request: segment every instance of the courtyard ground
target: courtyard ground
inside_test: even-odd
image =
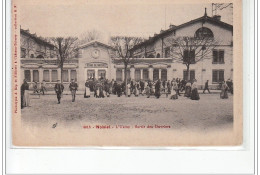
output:
[[[184,130],[199,130],[203,132],[218,129],[232,129],[233,123],[233,96],[229,94],[229,99],[220,99],[219,94],[200,94],[200,100],[198,101],[191,100],[182,96],[177,100],[171,100],[163,95],[159,100],[154,97],[148,98],[145,96],[134,97],[134,96],[129,97],[122,96],[120,98],[114,95],[108,98],[95,98],[92,96],[89,98],[83,98],[83,95],[77,95],[75,102],[71,102],[71,95],[62,95],[61,104],[57,104],[57,100],[55,95],[43,95],[39,98],[36,96],[31,96],[31,107],[22,108],[22,123],[26,125],[32,125],[38,127],[52,127],[53,123],[61,127],[71,128],[76,127],[83,127],[86,123],[89,124],[111,125],[112,126],[121,125],[133,127],[142,125],[146,125],[170,126],[171,129]]]

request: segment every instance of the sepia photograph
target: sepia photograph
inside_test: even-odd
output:
[[[241,1],[234,0],[223,3],[208,1],[161,1],[157,0],[149,1],[135,0],[130,2],[123,0],[108,1],[80,0],[70,1],[48,0],[44,1],[36,0],[12,0],[12,145],[17,146],[142,146],[148,147],[169,146],[237,146],[243,144],[243,107],[242,70],[243,66],[242,55],[242,32]]]

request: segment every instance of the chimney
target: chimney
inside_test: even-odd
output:
[[[170,24],[169,28],[173,28],[177,26],[176,25]]]
[[[215,15],[214,14],[213,19],[215,19],[219,21],[221,20],[221,16],[219,15]]]

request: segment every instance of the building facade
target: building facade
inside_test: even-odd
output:
[[[206,58],[194,64],[190,64],[190,79],[197,79],[199,85],[202,87],[207,80],[209,80],[209,84],[211,88],[216,88],[218,84],[224,80],[233,79],[233,26],[229,24],[222,22],[220,16],[208,17],[205,11],[204,16],[180,25],[179,26],[171,25],[169,29],[154,35],[144,42],[136,46],[132,50],[132,56],[138,58],[143,58],[144,61],[147,56],[150,60],[152,58],[157,60],[156,62],[145,67],[153,72],[149,78],[153,80],[160,79],[170,79],[174,78],[187,79],[187,67],[183,62],[179,62],[172,58],[175,56],[171,54],[172,44],[168,42],[171,38],[186,37],[198,37],[202,36],[212,37],[218,44],[210,52]],[[168,58],[172,61],[169,62]]]
[[[216,88],[219,82],[228,79],[232,79],[233,75],[233,26],[229,24],[225,23],[220,20],[220,16],[210,17],[205,13],[202,17],[193,20],[178,26],[171,25],[169,29],[156,34],[145,41],[135,46],[131,51],[132,56],[135,60],[134,64],[129,65],[127,69],[127,77],[137,81],[140,80],[171,80],[174,78],[187,79],[187,72],[185,64],[174,61],[170,54],[171,45],[169,45],[165,42],[168,38],[183,37],[193,37],[196,35],[208,35],[221,42],[213,49],[209,59],[205,59],[190,66],[190,79],[197,79],[198,84],[202,87],[207,79],[209,83],[210,88]],[[108,45],[98,41],[92,41],[79,47],[78,52],[78,58],[69,59],[64,64],[64,69],[62,73],[58,67],[55,56],[55,52],[52,50],[53,46],[40,38],[35,39],[36,45],[34,52],[25,48],[25,38],[29,35],[21,29],[21,73],[22,77],[21,80],[26,79],[30,84],[34,81],[41,82],[44,80],[49,88],[53,88],[56,81],[61,78],[61,74],[63,74],[63,83],[67,89],[70,79],[74,79],[78,82],[80,90],[83,90],[85,82],[88,78],[105,78],[111,80],[124,81],[124,65],[116,57],[116,50]],[[32,38],[37,37],[33,35],[28,36]]]

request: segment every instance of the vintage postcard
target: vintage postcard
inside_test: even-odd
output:
[[[12,146],[83,146],[123,146],[146,147],[185,146],[235,146],[243,144],[243,102],[242,85],[243,81],[242,32],[242,0],[236,0],[198,0],[194,1],[188,0],[96,0],[12,0]]]

